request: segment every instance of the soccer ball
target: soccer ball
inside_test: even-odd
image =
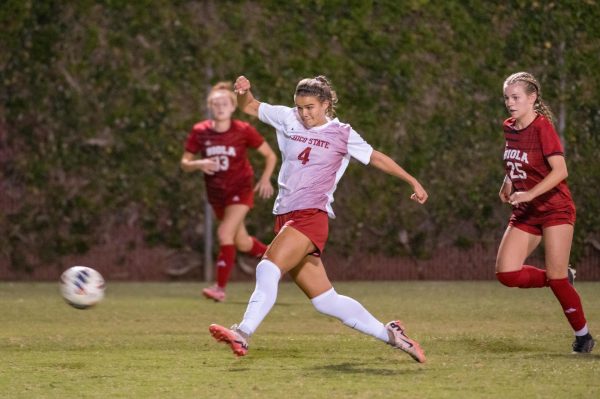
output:
[[[83,266],[73,266],[62,273],[60,281],[60,290],[63,297],[68,304],[78,309],[86,309],[96,304],[102,300],[104,296],[105,284],[104,280],[100,273],[91,268]]]

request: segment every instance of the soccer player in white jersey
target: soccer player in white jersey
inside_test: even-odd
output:
[[[354,299],[338,294],[332,286],[320,257],[328,236],[328,217],[335,218],[331,205],[336,186],[352,157],[364,164],[369,164],[410,184],[414,191],[410,198],[423,205],[428,195],[419,182],[388,156],[372,148],[350,125],[340,122],[334,115],[334,106],[337,101],[336,94],[324,76],[301,80],[297,85],[294,97],[295,107],[275,106],[260,102],[254,98],[250,91],[251,84],[247,78],[240,76],[234,85],[240,109],[250,115],[256,116],[276,129],[278,145],[282,154],[282,164],[278,179],[279,192],[274,206],[276,235],[256,269],[256,285],[241,323],[228,328],[213,323],[208,329],[216,340],[228,344],[237,356],[245,356],[248,350],[248,340],[271,309],[276,300],[279,280],[287,272],[319,312],[337,318],[348,326],[382,341],[409,354],[417,362],[425,363],[425,355],[419,344],[407,336],[400,321],[392,321],[384,325]]]

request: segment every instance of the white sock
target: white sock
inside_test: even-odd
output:
[[[256,282],[255,289],[249,300],[247,308],[242,321],[237,328],[249,336],[253,334],[259,325],[269,312],[273,306],[276,300],[278,288],[278,284],[281,276],[281,270],[272,262],[263,258],[259,263],[256,270]]]
[[[374,317],[357,301],[349,297],[340,295],[332,288],[331,289],[316,297],[311,300],[316,309],[321,313],[338,318],[346,325],[361,332],[372,336],[387,343],[389,340],[388,332],[384,325]]]
[[[588,327],[586,322],[586,325],[581,329],[575,332],[575,335],[578,336],[584,336],[588,334],[589,332]]]

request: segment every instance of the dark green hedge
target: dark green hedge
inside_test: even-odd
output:
[[[0,219],[0,251],[16,267],[25,269],[70,253],[84,252],[115,225],[126,223],[142,225],[148,242],[172,247],[199,246],[201,238],[192,233],[203,211],[201,177],[183,174],[178,167],[183,141],[192,123],[205,117],[205,90],[215,81],[244,74],[253,80],[255,95],[265,102],[291,104],[294,85],[300,78],[322,74],[331,78],[340,98],[338,113],[377,148],[389,154],[421,180],[432,197],[424,208],[408,202],[409,188],[369,168],[352,166],[338,189],[334,206],[339,216],[332,231],[330,249],[348,252],[369,250],[426,257],[445,243],[466,247],[482,242],[495,245],[509,213],[496,197],[503,174],[501,122],[505,116],[501,86],[506,75],[523,69],[533,72],[541,82],[546,100],[563,119],[571,186],[578,206],[575,257],[580,256],[584,239],[598,233],[600,222],[600,108],[600,32],[596,29],[600,8],[593,1],[553,2],[500,1],[261,1],[7,1],[0,4],[0,89],[2,203],[7,206]],[[250,229],[267,240],[271,230],[270,203],[260,202],[249,218]],[[270,127],[254,122],[275,146]]]

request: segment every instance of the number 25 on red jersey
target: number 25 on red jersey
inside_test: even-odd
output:
[[[527,173],[523,170],[520,168],[524,165],[520,162],[506,161],[506,163],[510,169],[510,176],[511,180],[520,179],[526,179],[527,177]]]

